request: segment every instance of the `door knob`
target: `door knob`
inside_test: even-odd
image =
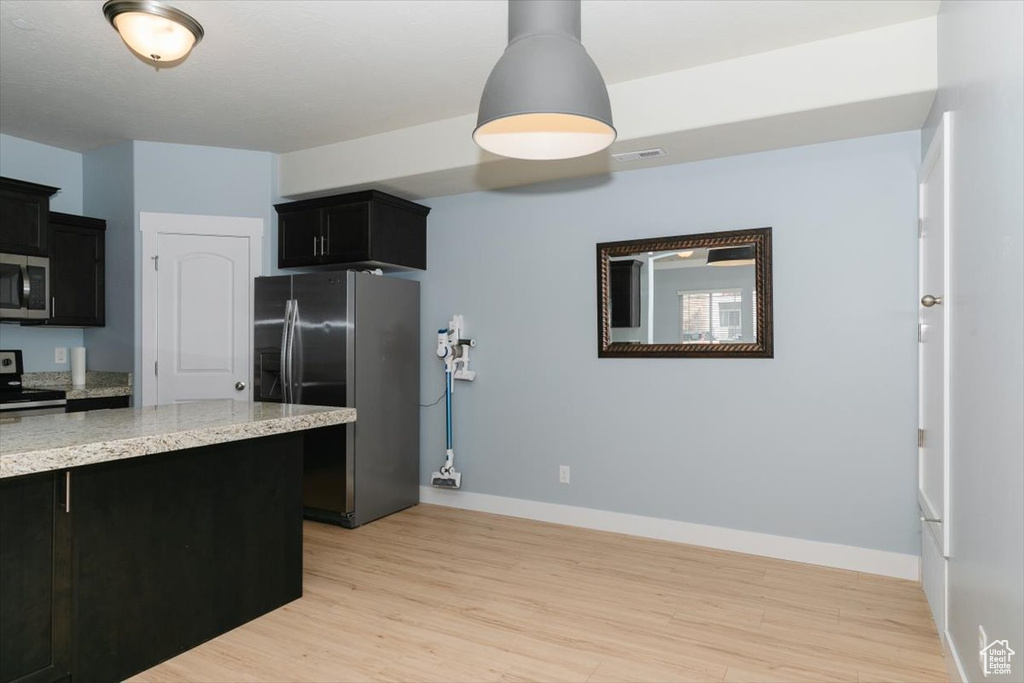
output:
[[[929,308],[937,304],[942,304],[942,297],[937,297],[930,295],[926,295],[921,298],[921,305]]]
[[[246,386],[245,382],[241,381],[237,381],[235,384],[235,389],[238,391],[243,391],[246,387]]]

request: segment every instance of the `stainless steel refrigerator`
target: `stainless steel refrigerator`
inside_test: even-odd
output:
[[[254,397],[257,401],[356,407],[356,423],[306,431],[304,487],[305,517],[353,528],[419,502],[419,282],[350,271],[255,278]]]

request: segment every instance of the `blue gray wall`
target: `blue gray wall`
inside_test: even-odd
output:
[[[61,188],[60,192],[51,198],[51,208],[56,211],[80,215],[83,209],[83,156],[78,153],[6,135],[0,134],[0,175]],[[54,328],[28,327],[5,323],[0,326],[0,348],[23,349],[26,371],[70,370],[69,364],[54,364],[54,348],[80,346],[84,343],[81,328]]]
[[[925,129],[923,150],[928,145],[943,111],[953,111],[951,206],[953,299],[949,303],[953,317],[951,396],[952,466],[948,630],[970,681],[983,679],[977,656],[978,625],[984,626],[990,639],[1006,639],[1018,655],[1012,660],[1014,679],[1021,680],[1024,670],[1024,439],[1021,423],[1024,405],[1024,311],[1020,299],[1024,283],[1024,7],[1020,2],[956,2],[944,1],[938,19],[938,73],[940,89]]]
[[[141,240],[137,222],[140,211],[258,217],[264,221],[264,272],[270,272],[276,240],[270,242],[277,221],[271,204],[276,198],[277,156],[264,152],[137,141],[127,141],[83,155],[0,134],[0,174],[65,188],[51,203],[55,210],[107,219],[107,327],[86,330],[23,328],[13,325],[0,325],[0,346],[25,349],[27,370],[34,371],[69,368],[53,365],[53,347],[87,345],[89,369],[135,371],[137,392],[140,373],[139,361],[141,273],[140,266]]]
[[[141,344],[141,235],[138,231],[139,213],[149,212],[256,217],[264,220],[264,263],[268,263],[267,232],[272,213],[271,198],[276,191],[276,155],[266,152],[140,141],[134,141],[134,212],[136,232],[134,266],[136,365],[136,393],[140,396],[141,356],[137,349]]]
[[[136,212],[155,212],[252,217],[262,218],[268,226],[273,210],[270,199],[276,194],[276,155],[266,152],[176,144],[136,141],[134,146]]]
[[[85,154],[86,206],[89,214],[108,218],[107,255],[108,323],[106,328],[85,332],[91,367],[135,371],[135,395],[140,393],[141,355],[138,351],[141,341],[141,235],[137,229],[140,212],[157,212],[260,217],[267,224],[271,210],[270,201],[275,183],[276,159],[271,153],[140,141],[130,141]]]
[[[80,215],[83,207],[83,154],[3,134],[0,134],[0,175],[61,188],[59,192],[51,198],[50,207],[56,211]]]
[[[480,341],[472,356],[479,378],[472,384],[457,382],[455,396],[455,450],[466,490],[915,554],[920,551],[916,507],[916,224],[920,133],[909,132],[496,192],[475,193],[429,200],[428,271],[422,275],[422,402],[433,401],[443,389],[442,369],[433,352],[433,334],[455,313],[464,314],[469,334]],[[594,246],[596,242],[764,226],[774,227],[775,359],[597,359]],[[423,410],[422,481],[441,463],[444,451],[443,406]],[[558,484],[558,464],[572,465],[572,485]]]
[[[85,329],[84,339],[87,350],[87,364],[91,369],[126,372],[135,372],[134,294],[135,230],[133,187],[134,179],[133,142],[127,141],[84,154],[85,183],[84,206],[87,215],[105,218],[107,222],[105,241],[106,260],[105,265],[106,308],[105,327]]]
[[[428,272],[423,274],[423,397],[433,400],[443,387],[430,333],[461,312],[480,344],[474,355],[480,374],[474,385],[457,385],[456,446],[467,490],[654,516],[916,554],[917,529],[913,496],[916,464],[915,221],[919,134],[906,133],[497,192],[432,199]],[[776,358],[772,360],[600,360],[596,359],[594,242],[765,225],[775,226]],[[267,153],[136,142],[86,155],[86,206],[133,217],[130,261],[126,252],[115,260],[138,312],[138,211],[261,216],[266,219],[266,271],[273,272],[276,160]],[[423,478],[436,467],[443,453],[443,413],[436,407],[424,411]],[[573,465],[573,484],[557,484],[557,465]],[[118,190],[130,177],[132,200]],[[132,345],[137,347],[138,321],[133,319]],[[836,305],[836,292],[855,293]]]

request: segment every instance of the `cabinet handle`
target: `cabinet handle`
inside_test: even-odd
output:
[[[327,249],[325,248],[326,236],[322,235],[320,239],[320,254],[322,255],[326,255]]]
[[[315,234],[314,237],[314,248],[313,255],[316,256],[318,255],[318,238]]]
[[[71,475],[70,471],[66,471],[65,476],[65,484],[64,509],[66,513],[69,513],[71,509]]]
[[[56,315],[55,302],[55,296],[51,296],[51,306],[50,317],[55,317]]]

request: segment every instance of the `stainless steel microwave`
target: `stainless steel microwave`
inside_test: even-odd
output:
[[[0,258],[0,319],[21,319],[25,320],[46,319],[50,317],[49,258],[41,257],[1,253]]]

